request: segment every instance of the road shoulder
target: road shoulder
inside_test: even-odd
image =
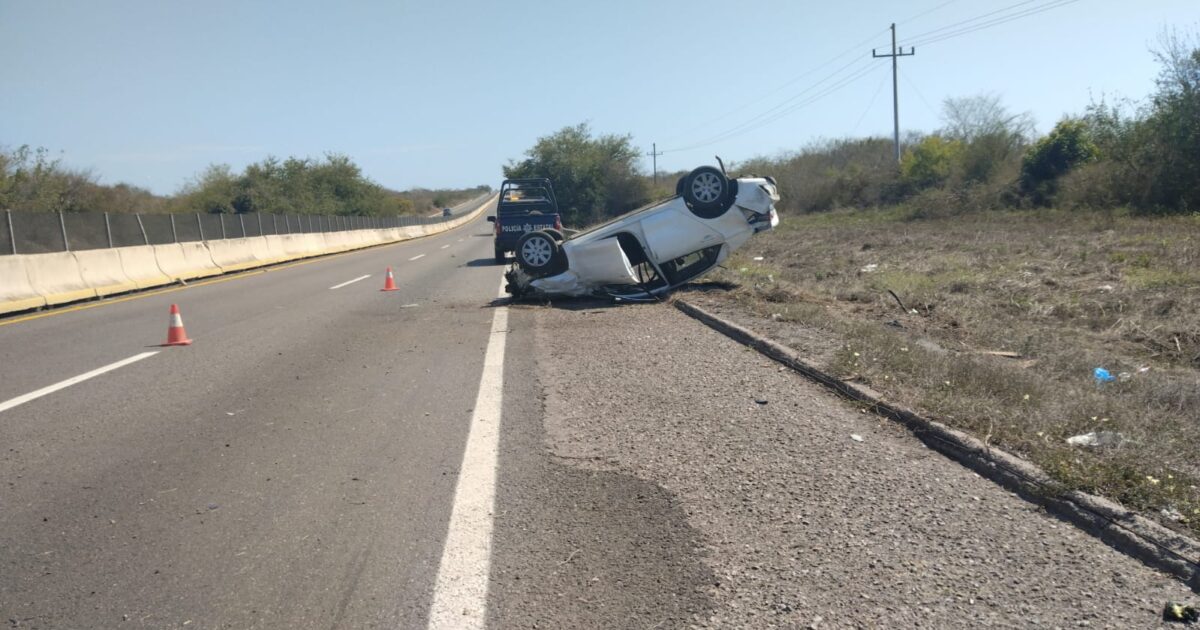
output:
[[[863,413],[798,376],[663,304],[614,308],[539,310],[538,337],[571,343],[539,344],[537,372],[545,393],[546,445],[554,455],[584,470],[602,469],[653,483],[675,498],[690,527],[699,533],[714,580],[706,592],[714,607],[706,626],[761,627],[819,624],[878,626],[1046,625],[1155,626],[1164,601],[1194,597],[1184,585],[1135,561],[927,448],[891,422]]]

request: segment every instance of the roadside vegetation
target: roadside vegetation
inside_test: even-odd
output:
[[[997,93],[947,99],[943,106],[944,128],[930,134],[910,133],[902,139],[903,155],[899,169],[894,165],[891,138],[856,138],[822,141],[788,155],[750,160],[737,165],[743,171],[770,174],[780,181],[783,200],[779,208],[791,215],[845,208],[904,207],[914,219],[1000,209],[1058,208],[1075,211],[1126,208],[1135,215],[1187,214],[1200,211],[1200,109],[1200,36],[1167,32],[1161,37],[1156,55],[1161,65],[1155,93],[1142,102],[1099,100],[1075,116],[1064,117],[1045,137],[1035,139],[1029,115],[1008,111]]]
[[[647,179],[639,167],[639,152],[633,145],[631,136],[605,135],[594,137],[588,125],[585,123],[565,128],[537,140],[520,161],[510,161],[503,169],[505,178],[547,177],[552,181],[564,224],[571,226],[584,226],[635,209],[648,201],[652,192]]]
[[[290,157],[283,160],[271,157],[248,166],[239,174],[226,165],[212,165],[184,185],[175,195],[161,196],[128,184],[103,185],[92,172],[66,168],[45,149],[23,146],[12,150],[0,150],[0,209],[28,212],[193,213],[253,213],[344,215],[367,216],[427,215],[439,209],[470,199],[490,190],[487,186],[463,189],[391,191],[370,180],[348,156],[329,154],[320,159]]]
[[[492,191],[492,186],[484,184],[473,188],[455,189],[433,189],[415,188],[394,193],[400,197],[409,201],[413,204],[414,212],[421,214],[428,214],[478,197]]]
[[[1200,533],[1200,176],[1200,40],[1167,34],[1158,50],[1162,68],[1155,93],[1140,105],[1097,102],[1079,116],[1062,119],[1045,138],[1033,138],[1028,117],[1008,112],[996,94],[946,101],[943,128],[934,134],[908,136],[898,170],[887,138],[828,140],[793,154],[738,164],[739,170],[776,176],[782,189],[782,226],[760,237],[711,277],[736,286],[731,292],[708,291],[688,297],[789,344],[834,374],[866,384],[890,398],[1039,464],[1066,489],[1080,489],[1113,498],[1174,528]]]

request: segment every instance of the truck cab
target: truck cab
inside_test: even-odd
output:
[[[550,180],[545,178],[505,179],[501,186],[496,214],[488,217],[488,221],[494,223],[494,251],[496,263],[504,263],[508,252],[515,251],[518,242],[524,234],[534,231],[548,230],[561,236],[562,224],[559,209]]]

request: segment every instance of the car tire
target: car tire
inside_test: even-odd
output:
[[[686,204],[697,217],[705,219],[714,219],[720,217],[731,207],[734,198],[731,182],[720,169],[709,166],[702,166],[693,170],[682,180],[682,195]]]
[[[494,259],[497,264],[504,264],[506,261],[506,252],[502,249],[498,248],[494,248]]]
[[[565,241],[565,237],[563,233],[559,230],[554,228],[548,228],[543,230],[545,232],[550,235],[560,244]]]
[[[545,231],[538,230],[524,234],[518,242],[515,253],[518,264],[531,277],[538,278],[557,274],[563,270],[565,259],[560,246],[553,236]]]
[[[686,179],[686,175],[678,179],[676,184],[675,193],[678,197],[683,195],[684,183]]]

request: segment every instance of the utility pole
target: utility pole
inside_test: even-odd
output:
[[[891,23],[891,30],[892,43],[890,54],[877,54],[874,48],[871,55],[875,58],[892,58],[893,84],[894,120],[894,149],[896,162],[899,164],[901,157],[899,138],[898,88],[897,77],[898,68],[897,61],[898,57],[905,56],[911,56],[915,54],[915,47],[910,47],[909,52],[905,53],[902,46],[898,51],[896,45],[896,30],[895,23]]]
[[[656,143],[652,143],[652,152],[648,155],[652,157],[653,167],[653,181],[655,186],[657,186],[657,156],[664,154],[657,151],[656,147]]]

